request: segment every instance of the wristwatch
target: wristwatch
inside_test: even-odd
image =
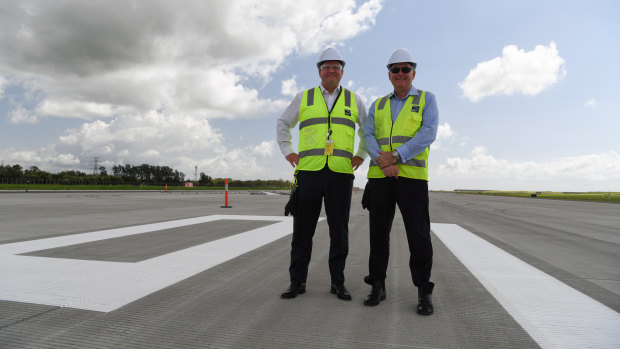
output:
[[[397,163],[400,159],[400,153],[399,155],[398,151],[394,150],[393,152],[392,150],[392,155],[397,161]]]

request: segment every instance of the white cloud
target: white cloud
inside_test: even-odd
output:
[[[31,150],[17,149],[13,147],[0,150],[0,156],[5,163],[14,163],[22,165],[25,169],[31,166],[37,166],[42,169],[47,168],[51,168],[56,170],[71,166],[79,165],[80,161],[73,154],[65,153],[58,153],[53,146]]]
[[[536,95],[557,82],[566,75],[564,60],[559,55],[555,42],[552,41],[549,46],[538,45],[531,51],[527,52],[512,44],[504,47],[501,57],[497,57],[485,62],[478,63],[476,67],[471,70],[463,82],[459,83],[459,87],[463,90],[464,96],[474,102],[478,101],[488,96],[501,94],[510,95],[517,93],[528,95]]]
[[[258,145],[254,147],[252,153],[258,156],[266,157],[264,156],[270,156],[274,154],[274,150],[276,146],[276,142],[273,140],[271,141],[264,141],[262,142]]]
[[[32,124],[40,122],[38,118],[34,113],[29,110],[22,107],[23,106],[18,106],[10,112],[10,118],[11,122],[16,124],[21,123],[30,123]]]
[[[568,186],[578,185],[583,190],[589,183],[593,186],[609,183],[618,183],[620,179],[620,153],[613,151],[603,153],[559,158],[541,162],[530,161],[522,162],[514,162],[489,155],[484,147],[478,146],[471,153],[469,157],[461,157],[448,158],[445,163],[439,166],[437,170],[437,175],[445,178],[458,178],[461,188],[466,189],[467,183],[485,183],[489,185],[495,185],[497,189],[511,189],[518,190],[525,183],[536,184],[547,190],[571,190]],[[563,184],[567,185],[562,188]]]
[[[294,96],[301,91],[307,89],[304,87],[298,87],[297,84],[296,79],[296,75],[293,75],[290,79],[284,80],[282,81],[281,88],[281,94],[287,96]]]
[[[362,86],[356,87],[354,81],[348,80],[345,86],[359,96],[364,104],[366,109],[367,110],[372,102],[383,96],[383,95],[379,93],[377,87],[373,87],[367,88]],[[358,108],[359,110],[359,105]]]
[[[0,76],[0,100],[4,98],[5,87],[8,83],[7,79],[1,75]]]
[[[211,118],[261,117],[285,107],[285,101],[262,98],[258,90],[245,85],[249,78],[271,79],[271,75],[289,56],[297,54],[314,54],[327,45],[338,44],[369,28],[382,5],[382,0],[369,0],[358,5],[354,0],[300,2],[293,0],[184,1],[180,7],[178,2],[163,0],[144,2],[109,1],[103,2],[55,2],[28,0],[5,4],[0,15],[0,45],[3,49],[0,55],[0,76],[10,76],[12,84],[23,87],[29,81],[36,78],[38,102],[37,116],[76,117],[88,120],[120,114],[144,113],[164,109],[172,113]],[[7,79],[0,81],[0,88],[7,87]]]
[[[198,163],[208,175],[217,176],[234,169],[235,178],[264,177],[270,169],[266,158],[276,156],[285,165],[279,154],[274,155],[275,142],[267,141],[235,148],[208,120],[215,118],[263,118],[281,113],[289,101],[263,97],[257,87],[271,80],[274,72],[293,56],[314,55],[329,44],[338,46],[372,26],[384,0],[346,1],[319,0],[307,3],[291,0],[186,1],[157,0],[130,2],[118,0],[99,2],[25,0],[3,4],[0,18],[0,99],[9,89],[24,92],[13,96],[11,120],[17,123],[35,122],[44,117],[78,118],[86,121],[80,126],[66,131],[57,142],[42,149],[10,149],[17,155],[10,157],[6,149],[0,150],[3,159],[13,159],[49,168],[65,164],[86,169],[94,156],[101,156],[103,166],[125,163],[139,164],[145,162],[166,165],[191,174]],[[283,89],[283,94],[292,93],[296,84],[294,76]]]
[[[0,158],[26,166],[36,165],[43,169],[57,171],[65,165],[90,173],[89,166],[95,156],[100,157],[101,164],[110,170],[112,166],[120,164],[138,164],[147,163],[155,165],[161,164],[180,170],[188,176],[194,173],[194,166],[198,166],[200,171],[215,177],[233,177],[237,179],[254,179],[272,175],[277,176],[281,175],[270,164],[274,161],[285,163],[284,159],[277,153],[275,140],[265,141],[236,149],[227,147],[223,136],[211,126],[208,120],[199,120],[186,116],[152,112],[143,115],[138,115],[118,117],[107,122],[100,120],[85,123],[79,128],[70,130],[65,136],[60,137],[57,144],[36,150],[18,149],[12,148],[0,151]]]
[[[588,108],[593,108],[593,109],[597,108],[597,101],[594,99],[590,99],[585,102],[585,107]]]
[[[150,159],[148,158],[155,159],[156,159],[161,155],[159,151],[151,149],[146,151],[139,155],[143,158]]]
[[[69,130],[68,134],[59,138],[59,143],[55,146],[61,150],[67,150],[72,153],[84,156],[106,153],[113,149],[121,149],[117,155],[120,162],[136,162],[140,159],[122,157],[123,152],[131,157],[131,154],[144,154],[149,156],[160,155],[176,155],[192,151],[205,151],[216,152],[222,150],[222,136],[209,124],[208,120],[201,120],[187,116],[153,112],[141,115],[120,116],[108,122],[98,120],[88,123],[84,123],[80,128]]]
[[[470,139],[468,136],[464,136],[466,137],[462,137],[461,142],[460,140],[459,146],[463,147],[463,146],[467,145]]]
[[[455,142],[456,132],[452,130],[450,124],[446,122],[442,123],[444,124],[439,124],[438,127],[436,139],[431,146],[431,149],[434,150],[444,149],[446,145]]]
[[[92,119],[103,117],[112,117],[116,112],[116,107],[109,104],[102,104],[90,102],[71,101],[45,100],[36,108],[36,113],[40,115],[73,118]]]
[[[453,137],[456,133],[452,130],[450,125],[446,121],[442,124],[438,125],[437,135],[436,139],[438,140],[449,139]]]

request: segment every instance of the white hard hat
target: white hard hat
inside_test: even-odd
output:
[[[390,57],[388,61],[387,68],[389,69],[392,64],[399,63],[411,63],[415,69],[416,63],[412,55],[405,49],[400,48],[393,52]]]
[[[317,63],[317,67],[321,68],[320,67],[321,63],[325,61],[340,61],[343,67],[345,66],[345,62],[341,55],[339,51],[334,48],[330,47],[327,47],[321,54],[318,59]]]

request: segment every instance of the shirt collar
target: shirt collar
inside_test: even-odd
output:
[[[329,93],[326,89],[321,83],[319,86],[322,92],[322,94],[329,94]],[[334,92],[335,94],[339,93],[341,86],[339,85],[335,90],[334,88]]]
[[[414,96],[418,95],[418,92],[416,88],[412,85],[407,95],[404,99],[408,98],[410,96]],[[393,98],[391,97],[397,98],[393,90],[388,96],[388,98]]]

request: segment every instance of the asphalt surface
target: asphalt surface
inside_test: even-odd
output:
[[[350,251],[345,272],[346,284],[353,297],[352,301],[341,301],[329,292],[328,252],[329,241],[326,221],[318,222],[306,293],[290,300],[281,299],[280,294],[288,285],[288,269],[291,235],[286,235],[232,258],[153,291],[110,311],[96,311],[42,302],[24,302],[0,298],[0,348],[532,348],[548,346],[534,337],[438,238],[433,234],[434,258],[432,280],[437,284],[433,296],[435,312],[431,317],[415,314],[417,292],[411,282],[408,261],[409,257],[402,219],[397,213],[392,229],[390,262],[386,284],[388,298],[376,307],[365,307],[362,302],[369,289],[362,279],[367,274],[368,242],[368,212],[360,207],[361,192],[353,194],[350,224]],[[223,208],[223,194],[161,192],[135,193],[112,192],[0,193],[0,249],[101,231],[131,231],[134,227],[206,216],[235,215],[238,219],[218,220],[32,251],[0,260],[8,270],[17,258],[49,264],[42,281],[59,277],[82,278],[63,268],[53,270],[56,262],[82,270],[90,265],[112,265],[119,273],[138,264],[177,254],[251,230],[263,231],[282,218],[288,196],[230,193],[230,208]],[[441,193],[431,193],[431,223],[455,224],[559,281],[560,285],[577,290],[617,315],[620,309],[620,205]],[[46,281],[29,288],[16,283],[23,275],[37,279],[37,270],[22,271],[24,266],[15,264],[14,269],[22,273],[0,280],[0,294],[14,292],[35,297],[51,292]],[[620,348],[620,331],[604,341]],[[544,296],[545,288],[531,294],[532,299]],[[193,262],[184,262],[174,268],[189,268]]]

